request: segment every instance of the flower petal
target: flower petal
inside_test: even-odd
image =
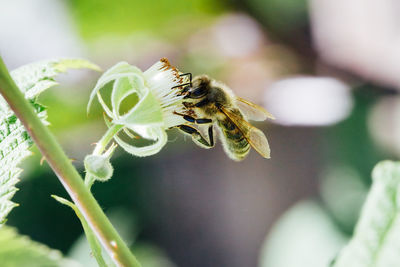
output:
[[[182,103],[184,97],[181,93],[182,87],[179,86],[185,82],[189,82],[188,77],[183,77],[179,76],[179,72],[176,68],[172,66],[166,58],[163,58],[148,69],[143,73],[146,84],[150,89],[151,93],[156,97],[161,106],[165,128],[169,128],[186,122],[182,117],[175,114],[175,112],[182,113],[185,108]]]
[[[112,109],[114,114],[116,118],[120,117],[119,111],[121,102],[127,97],[133,93],[137,93],[140,100],[146,93],[149,89],[144,85],[144,78],[138,75],[134,74],[130,76],[117,79],[114,83],[112,91],[111,98]]]
[[[149,90],[147,90],[146,95],[143,96],[139,101],[126,115],[122,116],[116,120],[113,121],[114,123],[121,124],[128,126],[129,128],[133,128],[138,125],[157,126],[164,126],[163,116],[161,106],[159,102]]]
[[[162,59],[153,65],[143,73],[147,86],[153,90],[151,91],[155,94],[163,97],[163,96],[171,94],[176,95],[178,89],[172,90],[173,87],[178,86],[182,83],[182,78],[179,77],[179,72],[173,67],[170,64],[166,59]]]
[[[129,144],[125,142],[116,135],[114,137],[115,140],[124,150],[133,155],[141,157],[153,155],[159,152],[166,143],[167,141],[167,135],[165,131],[161,128],[157,128],[153,127],[154,128],[151,128],[153,133],[152,134],[155,140],[156,140],[153,144],[141,147],[137,147],[133,145]]]
[[[135,75],[143,76],[141,70],[136,67],[130,65],[126,62],[119,62],[104,73],[99,79],[94,89],[92,90],[87,107],[87,112],[89,113],[90,108],[94,98],[100,89],[102,88],[108,83],[119,78],[133,76],[131,75],[137,74]],[[107,108],[109,111],[108,107],[102,107],[106,110]],[[102,106],[104,103],[103,101]]]

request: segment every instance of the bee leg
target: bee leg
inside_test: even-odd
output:
[[[180,95],[186,95],[188,91],[189,91],[191,87],[189,86],[185,86],[181,91],[179,94]]]
[[[204,118],[196,119],[193,117],[188,115],[182,114],[175,112],[174,113],[174,114],[182,116],[185,120],[192,123],[201,124],[205,124],[212,123],[212,120],[207,118]]]
[[[181,93],[182,94],[183,94],[189,91],[192,86],[192,73],[185,73],[178,76],[181,76],[179,77],[189,76],[189,82],[187,83],[182,84],[175,86],[174,85],[171,89],[177,88],[180,87],[184,87]]]
[[[186,125],[183,124],[183,125],[176,126],[177,128],[187,134],[190,134],[192,137],[192,139],[195,143],[204,148],[212,148],[214,145],[213,133],[212,126],[210,126],[208,132],[210,140],[211,141],[207,141],[196,128]]]
[[[195,122],[197,124],[205,124],[212,123],[212,120],[207,118],[199,118],[201,119],[196,119]]]
[[[195,104],[190,102],[183,102],[182,104],[187,108],[191,108],[195,107]]]
[[[213,125],[210,125],[208,129],[208,134],[211,148],[212,147],[214,146],[214,138]]]
[[[195,108],[202,107],[210,103],[211,102],[207,99],[204,99],[196,103],[190,102],[185,102],[185,101],[181,103],[187,108]]]
[[[191,84],[192,80],[192,73],[184,73],[179,75],[180,77],[189,76],[189,80]]]
[[[184,92],[190,91],[188,90],[192,87],[189,87],[193,84],[190,82],[188,83],[186,83],[178,85],[171,87],[171,89],[177,88],[180,87],[184,87],[184,89],[182,89],[186,91]],[[183,86],[187,86],[185,87]]]

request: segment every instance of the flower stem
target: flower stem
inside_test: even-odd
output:
[[[98,239],[117,266],[126,266],[139,267],[140,264],[116,231],[89,190],[85,185],[81,177],[48,128],[44,126],[34,111],[33,108],[25,98],[12,79],[1,57],[0,58],[0,92],[25,127],[28,132],[70,196],[86,220]]]
[[[107,131],[103,136],[97,143],[92,155],[101,155],[106,148],[110,141],[113,139],[114,135],[118,133],[123,127],[123,125],[113,124],[113,125],[109,127]],[[87,172],[85,176],[84,182],[86,186],[90,190],[95,180],[94,176]]]
[[[113,138],[116,133],[120,131],[123,127],[123,125],[113,124],[107,131],[104,135],[99,141],[96,145],[96,146],[92,154],[95,155],[99,155],[104,151],[106,147]]]

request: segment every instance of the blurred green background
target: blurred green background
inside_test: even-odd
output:
[[[398,15],[392,9],[394,2],[385,0],[386,5],[378,10],[372,0],[360,6],[344,0],[224,0],[107,1],[103,0],[22,0],[18,1],[0,1],[0,51],[10,69],[41,59],[64,56],[83,57],[97,63],[105,70],[119,61],[126,61],[144,70],[162,57],[166,57],[181,70],[196,75],[205,73],[228,84],[236,94],[266,107],[277,119],[272,122],[255,123],[269,138],[273,159],[265,160],[253,151],[242,163],[232,162],[224,153],[220,144],[211,150],[203,150],[175,130],[169,131],[169,143],[158,155],[145,158],[135,158],[119,150],[113,158],[114,175],[110,182],[96,184],[93,188],[94,195],[143,262],[143,266],[274,267],[326,267],[351,235],[362,203],[371,183],[370,174],[373,166],[381,159],[397,159],[400,154],[399,123],[396,119],[400,106],[398,94],[400,66],[395,60],[398,54],[398,22],[385,18]],[[35,149],[35,155],[25,162],[23,175],[14,201],[22,204],[9,215],[8,224],[17,227],[20,232],[90,266],[96,266],[83,237],[80,223],[71,210],[51,199],[50,194],[67,195],[47,164],[39,165],[41,155]],[[87,71],[73,71],[59,78],[61,85],[44,93],[39,100],[48,107],[50,127],[81,172],[83,159],[106,129],[99,106],[88,117],[85,110],[89,94],[100,74]]]

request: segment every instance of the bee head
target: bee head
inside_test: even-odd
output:
[[[196,76],[193,81],[193,88],[198,87],[206,87],[210,84],[211,80],[207,75],[199,75],[201,76]]]
[[[208,76],[204,75],[200,75],[202,76],[196,76],[193,81],[192,84],[192,86],[187,90],[188,94],[187,94],[186,98],[191,98],[196,99],[200,98],[204,96],[208,93],[210,86],[209,87],[211,80]]]

